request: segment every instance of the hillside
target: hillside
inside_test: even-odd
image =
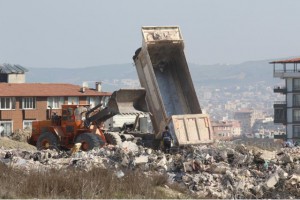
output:
[[[139,85],[135,68],[132,64],[126,63],[125,64],[113,65],[107,65],[79,68],[30,68],[26,78],[27,82],[50,82],[69,83],[81,85],[83,81],[103,81],[103,89],[106,91],[112,91],[122,87],[130,87]],[[206,86],[237,86],[235,85],[246,86],[252,83],[262,82],[269,86],[271,86],[280,81],[273,78],[273,70],[272,65],[269,64],[269,60],[263,60],[261,61],[256,61],[246,62],[235,65],[223,65],[219,64],[213,65],[199,65],[190,63],[189,67],[195,87]],[[89,87],[94,87],[91,83]]]

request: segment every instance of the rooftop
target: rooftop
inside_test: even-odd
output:
[[[250,114],[254,112],[252,110],[244,109],[245,110],[241,110],[235,111],[235,113],[240,114]]]
[[[13,64],[15,65],[5,63],[4,64],[0,64],[0,73],[9,74],[22,74],[26,72],[27,72],[29,71],[25,68],[19,65]]]
[[[295,58],[283,60],[274,61],[270,62],[270,64],[274,64],[278,63],[282,64],[291,63],[300,63],[300,57],[296,57],[298,58]]]
[[[109,96],[113,93],[107,92],[99,92],[94,89],[88,88],[85,89],[85,92],[81,92],[81,86],[71,84],[59,83],[0,83],[0,96],[3,97],[37,97],[60,96]]]

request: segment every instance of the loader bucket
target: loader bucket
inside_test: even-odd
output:
[[[148,112],[147,104],[146,103],[145,99],[146,93],[145,89],[120,89],[120,90],[113,92],[113,93],[108,103],[107,107],[114,111],[115,112],[120,114],[137,113],[144,112]]]

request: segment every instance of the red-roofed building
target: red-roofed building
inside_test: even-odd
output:
[[[25,77],[24,73],[25,69],[19,66],[5,65],[0,66],[0,90],[0,125],[4,125],[4,134],[9,135],[17,129],[24,129],[27,127],[31,128],[32,121],[37,120],[46,120],[50,114],[50,107],[52,108],[52,112],[56,112],[59,116],[61,113],[60,109],[62,104],[89,104],[93,107],[102,101],[106,103],[111,94],[110,92],[101,92],[101,83],[97,82],[95,84],[95,88],[83,87],[77,85],[62,83],[24,83]]]
[[[108,97],[112,94],[108,92],[102,92],[96,89],[99,85],[97,83],[95,89],[81,87],[77,85],[53,83],[0,83],[0,124],[3,124],[5,128],[5,134],[10,135],[14,130],[23,129],[31,125],[32,121],[37,120],[45,120],[49,115],[50,105],[53,111],[60,115],[61,110],[60,109],[62,104],[89,104],[93,107],[102,101],[107,101]]]

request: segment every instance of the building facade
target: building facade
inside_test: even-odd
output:
[[[32,121],[49,119],[51,110],[61,116],[61,105],[66,104],[87,104],[93,107],[103,101],[105,104],[112,93],[107,92],[103,92],[90,88],[83,88],[77,85],[67,84],[55,84],[49,83],[45,84],[41,83],[0,83],[0,125],[3,125],[5,130],[5,135],[10,135],[14,130],[20,129],[31,128]]]
[[[300,140],[300,67],[298,71],[298,65],[300,62],[300,58],[293,58],[295,59],[282,60],[270,62],[273,66],[273,77],[283,79],[286,84],[282,86],[278,86],[274,87],[274,93],[280,93],[285,95],[285,101],[274,102],[274,123],[282,124],[286,126],[286,134],[285,139],[290,140],[297,141],[295,140]]]
[[[231,121],[213,121],[212,123],[212,127],[214,135],[214,139],[221,140],[229,140],[235,137],[239,137],[241,134],[241,129],[239,121],[233,120]]]
[[[32,121],[49,119],[52,111],[60,115],[61,113],[61,105],[66,104],[87,104],[93,107],[101,102],[106,103],[111,95],[109,92],[102,92],[100,82],[95,82],[95,88],[90,88],[85,83],[82,87],[77,85],[69,84],[47,83],[25,83],[25,74],[28,70],[20,65],[2,64],[0,66],[0,126],[4,126],[4,132],[3,134],[8,136],[16,130],[29,128],[31,130]]]
[[[253,111],[251,110],[239,110],[241,111],[236,111],[234,114],[234,120],[236,120],[240,122],[241,128],[241,134],[244,135],[252,135],[252,127],[254,123],[255,120],[253,116]]]

